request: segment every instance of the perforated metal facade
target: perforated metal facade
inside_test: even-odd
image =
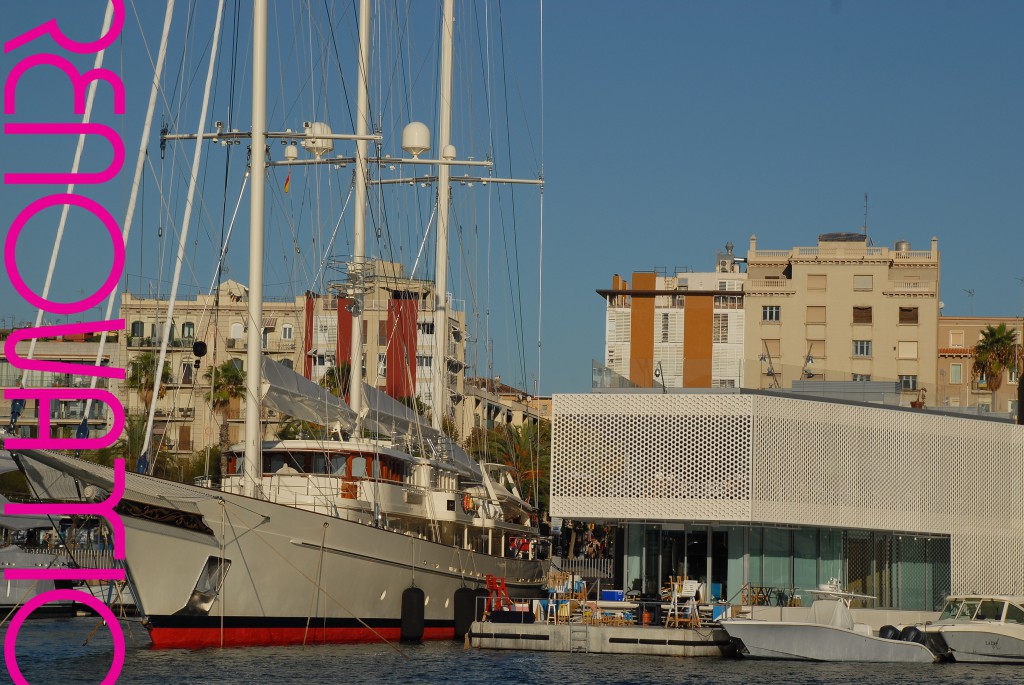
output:
[[[881,407],[813,401],[750,393],[555,395],[551,485],[551,513],[558,517],[738,523],[792,526],[813,526],[951,536],[952,591],[1024,592],[1024,429],[1013,425]]]

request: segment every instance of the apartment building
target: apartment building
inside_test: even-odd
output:
[[[933,238],[928,250],[913,250],[907,241],[898,241],[893,248],[872,246],[864,233],[829,233],[820,235],[816,246],[785,249],[759,249],[756,236],[750,236],[744,304],[747,326],[744,379],[746,387],[791,389],[795,383],[817,381],[898,381],[903,404],[917,400],[922,390],[935,390],[939,307],[939,255],[937,238]]]
[[[162,397],[155,398],[154,434],[166,451],[184,456],[217,442],[222,421],[229,422],[229,440],[233,442],[241,440],[244,430],[245,401],[240,397],[231,400],[226,411],[217,416],[211,410],[207,398],[211,385],[209,377],[212,368],[229,360],[240,370],[246,371],[248,288],[237,281],[226,280],[214,295],[198,294],[192,299],[181,298],[175,301],[166,358],[171,377]],[[310,302],[322,305],[323,300],[308,295],[284,300],[266,299],[261,323],[264,355],[296,370],[303,369],[306,314]],[[119,354],[126,368],[136,359],[146,354],[158,355],[168,304],[167,297],[150,297],[127,292],[122,295],[121,315],[126,321],[127,335],[120,336]],[[143,394],[115,381],[112,386],[121,399],[127,413],[144,414]],[[206,342],[208,352],[200,359],[192,353],[195,341]],[[269,434],[280,418],[269,412],[263,417]]]
[[[0,329],[0,394],[4,395],[0,407],[0,423],[8,426],[11,416],[11,402],[5,390],[20,387],[23,379],[25,387],[60,388],[90,388],[92,378],[83,368],[83,374],[25,371],[14,366],[6,357],[2,343],[12,331]],[[86,400],[68,399],[54,402],[50,409],[52,437],[76,437],[77,429],[86,417],[90,437],[106,436],[110,420],[110,412],[105,404],[98,402],[91,403],[86,414]],[[64,362],[86,366],[94,366],[99,349],[99,336],[74,335],[39,340],[36,345],[33,358],[39,360]],[[29,400],[18,419],[15,432],[19,438],[38,437],[40,409],[38,400]],[[105,366],[120,366],[117,335],[110,335],[104,347],[101,364]],[[18,354],[28,356],[29,341],[23,341],[17,345]],[[96,388],[107,389],[111,381],[100,377],[96,383]]]
[[[1019,370],[1015,368],[1004,371],[997,388],[993,390],[989,379],[975,377],[972,373],[975,346],[988,326],[998,327],[1001,323],[1015,331],[1018,345],[1021,339],[1022,321],[1019,317],[943,317],[938,322],[937,392],[934,398],[934,405],[966,413],[1003,414],[1011,418],[1016,416],[1018,393]]]
[[[739,387],[744,383],[743,357],[745,328],[744,283],[748,275],[742,271],[743,258],[736,258],[729,243],[725,252],[717,255],[715,272],[700,273],[676,270],[671,276],[666,272],[633,272],[631,283],[615,273],[610,289],[597,291],[606,303],[605,365],[614,373],[626,378],[636,387],[686,387],[690,388]]]

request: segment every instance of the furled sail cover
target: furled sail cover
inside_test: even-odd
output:
[[[345,401],[333,395],[324,388],[296,373],[291,369],[268,358],[263,357],[262,404],[294,418],[325,426],[340,424],[342,430],[351,431],[355,425],[355,415]]]

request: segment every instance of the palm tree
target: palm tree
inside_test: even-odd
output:
[[[204,373],[204,379],[211,384],[211,391],[205,394],[206,400],[210,402],[211,407],[214,412],[220,415],[219,444],[221,455],[221,474],[226,476],[227,468],[227,452],[230,447],[229,425],[227,420],[226,411],[232,399],[243,397],[245,393],[245,372],[236,366],[233,360],[228,359],[217,367],[212,367]]]
[[[126,413],[124,426],[122,434],[115,444],[109,447],[94,451],[88,451],[83,454],[83,459],[112,467],[115,458],[124,458],[127,470],[134,471],[136,466],[135,461],[140,455],[144,440],[147,421],[147,415],[142,413]]]
[[[128,371],[124,386],[137,391],[147,414],[153,399],[153,390],[155,371],[157,364],[157,358],[153,352],[145,352],[129,362]],[[162,399],[165,394],[165,385],[171,381],[170,365],[165,360],[160,379],[160,385],[157,397]]]
[[[505,464],[516,471],[525,489],[524,496],[535,503],[539,510],[546,510],[548,497],[547,497],[550,469],[551,424],[547,421],[542,421],[538,424],[530,424],[520,427],[498,426],[485,432],[476,428],[467,440],[466,448],[469,453],[477,458]],[[537,493],[533,496],[536,487]]]
[[[972,367],[972,376],[977,379],[984,377],[987,387],[992,393],[993,405],[995,400],[995,392],[1001,387],[1003,372],[1015,368],[1018,355],[1018,348],[1015,329],[1007,328],[1006,323],[1001,323],[998,327],[990,325],[982,331],[981,338],[974,349],[974,361]]]
[[[349,393],[350,377],[350,363],[346,360],[339,365],[331,366],[320,380],[319,385],[325,388],[332,394],[338,397],[348,397]]]

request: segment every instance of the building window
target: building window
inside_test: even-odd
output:
[[[872,357],[872,341],[868,340],[853,340],[853,356],[858,357]]]
[[[912,391],[917,390],[917,375],[900,375],[899,378],[901,390],[908,391]]]
[[[418,369],[428,369],[432,368],[432,357],[427,355],[417,355],[416,360],[416,364]]]
[[[714,298],[714,308],[719,309],[733,309],[738,310],[743,308],[742,296],[734,295],[716,295]]]
[[[806,309],[806,323],[811,324],[822,324],[826,323],[826,306],[808,306]]]
[[[713,318],[713,343],[727,343],[729,336],[729,318],[727,314],[714,313]]]
[[[238,358],[232,358],[231,363],[234,368],[240,372],[244,370],[244,364],[242,359]]]
[[[130,335],[133,337],[142,337],[144,334],[144,326],[143,322],[139,321],[133,321],[130,328],[131,332]]]
[[[243,324],[237,322],[231,324],[230,335],[231,339],[241,339],[243,336]]]
[[[899,324],[918,324],[918,307],[899,307]]]
[[[180,384],[185,385],[193,385],[193,374],[194,368],[192,362],[185,362],[181,364]]]
[[[861,291],[871,291],[873,288],[873,276],[869,274],[870,275],[854,275],[854,290]]]
[[[781,306],[777,305],[766,305],[762,307],[762,321],[767,322],[776,322],[781,321]]]
[[[666,312],[661,315],[661,342],[667,343],[669,340],[669,316]]]
[[[955,363],[950,366],[949,382],[954,385],[958,385],[962,383],[962,364],[958,363]]]
[[[283,340],[292,340],[294,335],[294,331],[293,326],[289,324],[285,324],[282,328],[281,336]]]
[[[434,326],[433,322],[421,322],[417,324],[418,332],[423,335],[432,335],[434,332]]]
[[[673,307],[678,309],[685,307],[685,295],[673,295]]]
[[[808,274],[807,286],[808,290],[826,290],[827,278],[825,274]]]
[[[918,359],[918,341],[898,341],[897,346],[897,359]]]
[[[852,381],[857,382],[867,382],[871,381],[871,374],[866,374],[852,373]]]
[[[181,334],[183,339],[195,339],[195,326],[193,322],[184,322],[181,327]]]
[[[825,358],[825,340],[807,340],[808,358],[807,363],[814,363],[814,362]]]
[[[262,343],[262,347],[265,349],[269,347],[269,329],[263,329],[261,333]]]
[[[1008,372],[1008,382],[1012,384],[1017,384],[1019,377],[1019,372],[1016,366],[1009,369]]]
[[[872,307],[853,307],[853,323],[858,324],[872,324]]]
[[[963,348],[964,346],[964,331],[950,331],[950,347]]]
[[[382,378],[386,378],[387,374],[387,361],[386,354],[378,354],[378,376]]]
[[[280,362],[284,366],[289,369],[293,369],[293,361],[290,359],[285,359]]]

